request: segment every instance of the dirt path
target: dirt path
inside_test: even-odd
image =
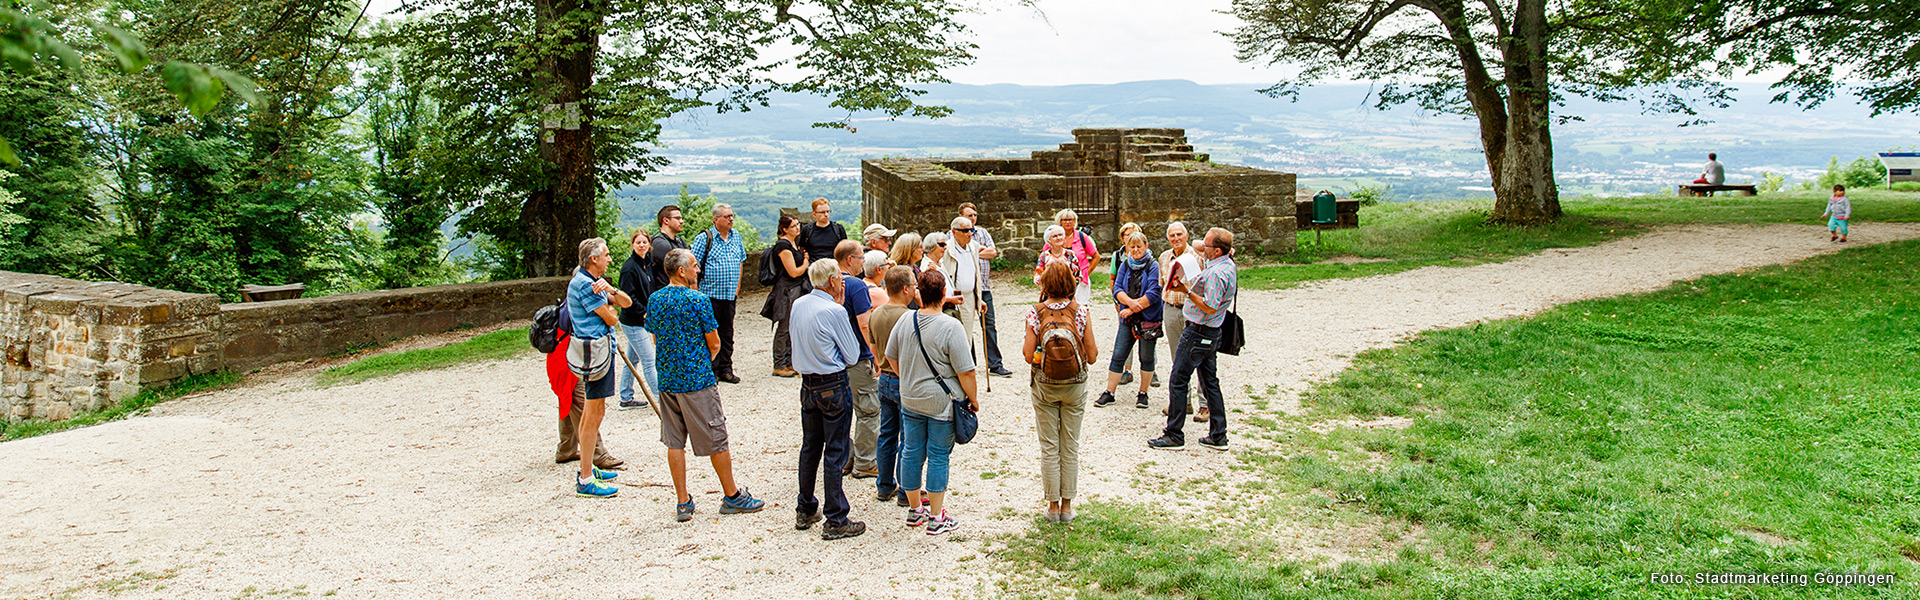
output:
[[[773,506],[760,515],[720,516],[718,484],[702,460],[691,471],[699,512],[691,523],[671,523],[671,493],[651,411],[612,411],[603,428],[614,452],[631,462],[619,499],[593,500],[572,497],[570,468],[552,465],[553,403],[535,355],[325,389],[312,386],[313,369],[287,369],[256,376],[243,388],[172,402],[141,418],[0,445],[0,596],[15,597],[231,598],[279,591],[348,597],[668,598],[830,596],[964,597],[995,590],[994,536],[1027,528],[1041,507],[1032,419],[1020,364],[983,402],[981,439],[954,452],[952,512],[963,524],[956,535],[932,538],[903,526],[900,509],[873,500],[871,481],[848,481],[855,516],[873,527],[864,537],[829,544],[791,528],[798,438],[796,383],[746,367],[744,384],[724,388],[740,480]],[[1241,295],[1253,352],[1221,361],[1229,403],[1251,414],[1242,385],[1296,391],[1338,372],[1354,354],[1422,331],[1529,314],[1575,300],[1658,289],[1674,281],[1796,260],[1838,249],[1809,225],[1675,227],[1589,248],[1555,250],[1505,263],[1417,271]],[[1134,488],[1135,469],[1148,460],[1169,477],[1201,477],[1224,470],[1231,457],[1195,448],[1182,453],[1151,452],[1142,443],[1157,431],[1166,388],[1153,389],[1153,410],[1088,407],[1080,499],[1147,500],[1159,492]],[[751,310],[742,310],[739,364],[767,365],[770,334]],[[1025,290],[1002,283],[1001,341],[1011,355],[1024,309],[1010,304]],[[1855,237],[1856,245],[1920,237],[1920,225],[1872,224]],[[1095,310],[1103,337],[1115,331],[1112,310]],[[1291,409],[1290,392],[1269,410]]]

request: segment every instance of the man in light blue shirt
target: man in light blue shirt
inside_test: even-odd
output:
[[[1169,410],[1162,436],[1149,441],[1148,445],[1155,449],[1178,450],[1184,448],[1183,430],[1190,386],[1194,373],[1198,371],[1201,394],[1207,403],[1209,435],[1198,441],[1203,447],[1225,451],[1228,447],[1223,393],[1217,375],[1217,353],[1229,307],[1237,293],[1237,266],[1231,257],[1233,233],[1217,226],[1208,232],[1204,243],[1196,249],[1205,260],[1205,268],[1190,287],[1177,279],[1169,281],[1166,294],[1183,296],[1185,303],[1183,311],[1187,324],[1176,347],[1172,377],[1169,381]]]
[[[815,290],[797,299],[790,310],[789,323],[793,368],[801,374],[802,444],[798,471],[799,489],[796,504],[796,529],[807,530],[825,516],[822,538],[829,540],[861,535],[865,530],[865,524],[847,519],[851,509],[843,490],[843,471],[850,457],[850,433],[855,405],[847,370],[861,359],[862,344],[841,301],[847,293],[837,260],[822,257],[809,265],[808,276]],[[816,476],[823,482],[824,504],[815,495]]]
[[[702,275],[697,288],[710,299],[715,317],[719,321],[720,350],[711,367],[718,381],[737,384],[741,381],[734,373],[733,362],[736,301],[741,278],[742,265],[746,255],[741,235],[733,229],[736,214],[728,204],[716,204],[713,210],[713,228],[699,234],[690,245],[695,257],[701,266]]]

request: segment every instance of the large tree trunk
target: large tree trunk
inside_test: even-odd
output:
[[[1515,224],[1533,224],[1556,221],[1561,215],[1554,176],[1550,125],[1551,94],[1548,77],[1545,0],[1521,0],[1516,4],[1512,40],[1504,45],[1505,71],[1507,86],[1506,117],[1497,144],[1488,144],[1486,148],[1496,199],[1491,219],[1496,222]],[[1487,137],[1487,123],[1483,120],[1483,139]]]
[[[586,92],[592,84],[600,28],[604,13],[597,0],[534,0],[537,28],[546,51],[539,64],[540,74],[546,81],[545,100],[550,108],[543,119],[539,155],[548,167],[547,185],[532,192],[519,217],[527,237],[523,269],[531,277],[565,275],[578,263],[577,247],[580,241],[595,236],[595,201],[598,189],[594,170],[595,154],[592,139],[591,108],[586,102]]]

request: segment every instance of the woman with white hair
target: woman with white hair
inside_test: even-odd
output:
[[[885,287],[884,274],[893,265],[888,261],[886,252],[878,250],[869,250],[864,255],[862,279],[867,283],[871,304],[875,307],[885,305],[889,300]]]
[[[1037,286],[1047,266],[1057,263],[1064,263],[1072,273],[1076,287],[1076,301],[1084,304],[1089,290],[1087,281],[1078,267],[1080,263],[1079,258],[1066,243],[1067,235],[1065,228],[1058,225],[1048,226],[1045,233],[1046,245],[1038,256],[1036,263],[1034,280]]]
[[[948,236],[945,232],[931,232],[926,235],[922,242],[923,261],[920,267],[920,272],[939,271],[944,275],[942,281],[944,285],[951,280],[952,273],[948,273],[941,265],[946,255]],[[959,295],[949,283],[944,289],[942,311],[958,320],[960,316],[955,306],[960,302]]]
[[[1078,284],[1076,288],[1076,300],[1084,305],[1089,301],[1091,275],[1102,261],[1098,248],[1091,236],[1077,228],[1077,213],[1069,209],[1063,209],[1056,214],[1056,225],[1063,230],[1064,237],[1061,243],[1067,246],[1075,258],[1075,273]],[[1057,245],[1049,235],[1047,248],[1043,248],[1043,254]]]

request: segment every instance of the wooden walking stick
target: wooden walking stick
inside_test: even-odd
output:
[[[635,368],[630,358],[627,357],[625,352],[615,347],[615,352],[627,366],[633,376],[636,385],[646,399],[650,408],[655,412],[656,418],[660,416],[660,410],[654,398],[649,392],[643,372]],[[627,343],[632,344],[630,338]],[[613,376],[610,372],[607,376]]]

